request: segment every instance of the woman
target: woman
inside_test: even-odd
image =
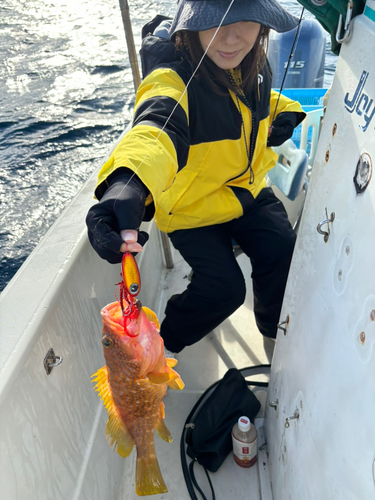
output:
[[[119,262],[125,249],[134,252],[141,251],[148,235],[138,231],[141,222],[154,213],[158,228],[167,233],[175,247],[193,269],[191,282],[185,291],[169,300],[160,332],[168,351],[177,352],[201,339],[237,309],[245,300],[245,280],[233,254],[232,239],[236,241],[251,261],[254,296],[254,312],[259,330],[266,337],[275,338],[295,237],[282,204],[266,186],[265,175],[275,164],[277,156],[270,147],[280,144],[292,136],[293,130],[305,116],[299,104],[281,96],[273,121],[278,94],[271,91],[271,75],[266,59],[268,33],[271,28],[283,32],[294,28],[299,22],[272,0],[181,0],[169,31],[170,40],[147,35],[143,44],[143,65],[146,75],[136,95],[133,126],[115,149],[110,159],[101,170],[95,194],[100,201],[89,210],[87,221],[90,241],[100,256],[111,262]]]

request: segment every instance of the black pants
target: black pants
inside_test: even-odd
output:
[[[215,328],[244,303],[246,292],[244,276],[234,256],[232,238],[236,241],[243,251],[251,259],[254,300],[254,312],[258,328],[262,334],[275,339],[290,264],[296,237],[283,206],[269,187],[261,191],[251,208],[241,217],[226,223],[185,230],[177,230],[169,235],[173,244],[193,270],[191,282],[183,293],[171,297],[166,306],[166,316],[161,326],[161,332],[166,348],[174,352],[180,352],[185,346],[194,344]]]

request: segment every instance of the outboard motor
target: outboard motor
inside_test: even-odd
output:
[[[297,36],[297,42],[294,51],[294,55],[291,59],[284,84],[284,88],[321,88],[323,85],[325,58],[326,39],[324,30],[318,22],[314,19],[306,19],[301,22],[300,32]],[[280,88],[290,54],[297,27],[293,30],[285,33],[278,33],[272,30],[270,32],[268,58],[273,72],[272,85],[273,88]]]

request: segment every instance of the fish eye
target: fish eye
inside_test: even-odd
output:
[[[105,335],[102,339],[102,343],[104,347],[108,348],[112,346],[113,344],[113,340],[106,336]]]

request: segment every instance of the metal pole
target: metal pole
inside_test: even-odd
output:
[[[167,269],[172,269],[174,266],[173,259],[171,251],[171,246],[169,238],[165,232],[160,231],[161,239],[164,253],[165,261]]]
[[[141,82],[140,74],[135,46],[130,17],[129,5],[127,0],[119,0],[120,8],[124,27],[128,53],[132,71],[135,92],[136,92]],[[172,269],[174,266],[171,250],[170,242],[167,234],[160,232],[166,265],[167,269]]]
[[[128,51],[133,77],[134,87],[136,92],[141,82],[141,80],[137,57],[134,40],[131,23],[130,16],[128,1],[126,0],[119,0],[120,8],[125,32],[126,40]]]

